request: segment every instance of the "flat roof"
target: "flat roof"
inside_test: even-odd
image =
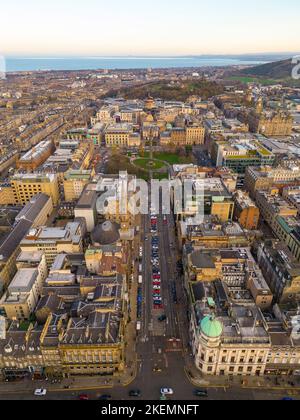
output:
[[[95,204],[97,198],[97,194],[96,191],[85,189],[82,194],[76,206],[76,208],[92,208]]]
[[[31,289],[37,277],[38,273],[38,269],[36,268],[22,268],[20,269],[19,269],[8,288],[9,292],[11,293],[20,291],[25,292],[29,292]]]

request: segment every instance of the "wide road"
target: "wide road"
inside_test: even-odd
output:
[[[169,400],[200,400],[192,394],[195,388],[190,382],[185,372],[184,353],[186,357],[189,351],[188,344],[188,327],[186,315],[186,302],[183,287],[183,279],[177,275],[176,264],[177,256],[173,215],[167,216],[166,222],[161,214],[158,218],[158,235],[160,239],[160,266],[162,281],[162,292],[164,308],[158,311],[153,311],[152,294],[151,236],[150,229],[150,216],[142,216],[141,232],[143,251],[142,261],[143,279],[143,294],[142,329],[138,337],[137,349],[138,355],[138,363],[137,376],[134,382],[126,388],[122,387],[116,387],[112,389],[87,390],[81,391],[92,399],[97,399],[103,394],[110,394],[114,400],[129,400],[128,394],[131,389],[141,389],[143,400],[159,400],[161,387],[170,387],[174,389],[174,396]],[[228,389],[220,388],[210,388],[208,400],[279,400],[288,395],[284,391],[274,392],[263,390],[258,390],[235,388]],[[32,396],[33,384],[7,394],[5,390],[5,384],[0,385],[0,400],[7,399],[17,400],[38,399]],[[59,391],[48,392],[46,399],[55,400],[61,399],[73,400],[78,398],[79,391]],[[178,304],[174,304],[171,285],[175,281],[178,300]],[[160,323],[157,318],[162,314],[166,314],[167,322]]]

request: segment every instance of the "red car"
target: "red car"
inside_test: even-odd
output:
[[[89,398],[87,394],[83,394],[79,395],[78,399],[82,401],[85,400],[85,401],[89,400]]]
[[[159,282],[153,282],[153,286],[161,286],[161,283]]]
[[[163,309],[163,305],[154,305],[154,310],[159,310]]]

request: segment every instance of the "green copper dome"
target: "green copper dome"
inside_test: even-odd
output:
[[[217,338],[221,336],[222,334],[223,328],[221,322],[220,322],[216,319],[214,315],[211,315],[206,317],[201,321],[201,325],[200,325],[202,333],[209,338]]]

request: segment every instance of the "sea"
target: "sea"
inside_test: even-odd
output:
[[[142,69],[189,68],[233,66],[250,65],[255,65],[262,64],[271,60],[263,60],[223,57],[203,57],[199,56],[197,57],[73,57],[9,57],[2,59],[2,67],[4,64],[6,72],[39,71],[55,70],[60,71],[85,70],[95,70],[102,69],[109,70]]]

